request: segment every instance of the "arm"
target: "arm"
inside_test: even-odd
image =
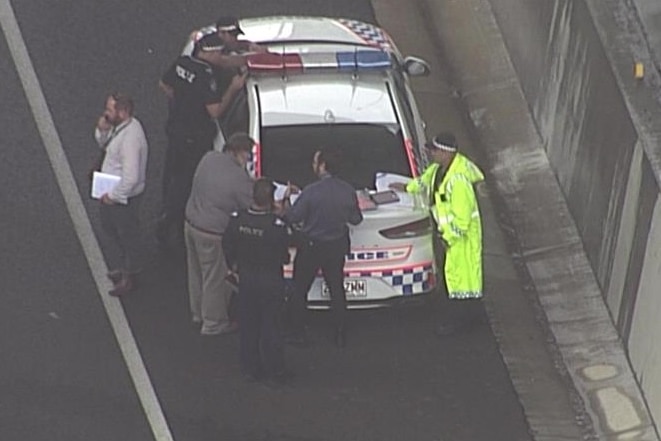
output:
[[[463,176],[455,176],[451,193],[448,194],[449,198],[450,213],[454,219],[450,223],[446,224],[442,230],[442,237],[449,246],[451,246],[464,238],[473,220],[473,214],[477,209],[474,189],[472,184],[468,179]]]
[[[223,235],[222,240],[222,247],[227,265],[230,270],[234,269],[236,266],[236,258],[238,246],[238,213],[233,213],[230,219],[228,226]]]
[[[244,55],[236,54],[225,54],[218,51],[209,56],[208,61],[213,65],[217,67],[222,69],[235,68],[240,68],[246,65],[246,59]]]
[[[100,148],[105,148],[107,141],[109,137],[112,126],[107,120],[103,114],[98,120],[95,130],[95,139]]]
[[[143,133],[137,130],[135,126],[125,128],[126,132],[122,134],[122,145],[119,153],[122,165],[121,180],[108,195],[109,199],[114,202],[122,203],[126,203],[131,193],[140,182],[142,162],[141,159],[141,151],[146,145],[146,140]]]
[[[260,53],[264,53],[268,52],[266,47],[248,40],[238,40],[236,43],[236,50],[241,52]]]
[[[289,206],[289,198],[285,198],[285,211],[282,217],[288,225],[297,224],[302,222],[307,218],[308,212],[308,194],[304,190],[296,200],[293,205]]]
[[[244,87],[247,74],[237,75],[233,77],[232,81],[223,95],[220,102],[212,103],[206,105],[207,111],[211,118],[216,119],[221,118],[230,106],[237,93]]]
[[[363,216],[358,204],[357,194],[352,190],[351,197],[352,195],[352,200],[351,204],[349,208],[348,222],[352,225],[357,225],[362,222]]]
[[[160,80],[158,85],[160,89],[166,96],[170,100],[174,98],[174,90],[172,87]]]
[[[275,223],[274,232],[275,236],[274,241],[276,247],[275,249],[276,253],[275,255],[280,257],[280,263],[284,265],[289,263],[290,259],[289,250],[289,237],[288,230],[285,224],[280,219],[276,219]]]
[[[440,167],[436,164],[432,164],[426,168],[422,175],[409,181],[405,188],[406,192],[415,194],[420,192],[423,187],[429,188],[432,184],[433,179],[436,171]]]
[[[239,186],[235,194],[235,202],[237,210],[241,210],[248,209],[253,202],[252,193],[253,186],[254,184],[252,178],[246,173],[238,176],[237,181],[241,179]]]

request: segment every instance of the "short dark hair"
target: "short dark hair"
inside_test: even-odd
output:
[[[115,102],[115,111],[126,111],[129,115],[133,115],[134,105],[132,98],[125,94],[118,92],[114,92],[109,95]]]
[[[343,157],[341,150],[335,146],[323,146],[319,149],[318,162],[320,163],[324,163],[326,171],[331,174],[335,174],[338,173],[342,165]]]
[[[275,187],[273,182],[270,178],[263,177],[256,180],[253,186],[253,199],[255,203],[260,206],[267,206],[272,204],[273,200]]]
[[[254,140],[246,133],[239,132],[231,135],[226,141],[223,148],[223,152],[232,152],[234,153],[242,151],[246,151],[250,152],[255,144]]]

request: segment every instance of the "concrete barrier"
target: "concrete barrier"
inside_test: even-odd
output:
[[[540,141],[562,192],[599,289],[629,356],[629,360],[653,418],[661,422],[661,343],[661,210],[659,202],[661,171],[659,164],[661,112],[657,100],[659,83],[641,24],[634,8],[625,2],[603,1],[491,0],[490,5],[504,41]],[[548,260],[539,262],[538,275],[556,276],[548,267]],[[648,66],[642,79],[634,78],[634,63]],[[541,240],[537,247],[523,246],[530,252],[540,251]],[[557,238],[557,243],[569,247],[566,238]],[[587,292],[577,292],[585,298],[590,298]],[[574,317],[583,322],[590,317]]]
[[[463,102],[489,166],[489,171],[519,242],[519,255],[532,281],[566,369],[580,395],[599,439],[659,440],[653,420],[661,421],[661,347],[658,342],[661,331],[661,225],[659,204],[661,117],[658,101],[661,82],[651,60],[650,50],[634,6],[629,0],[421,0],[448,65],[455,71],[451,80]],[[546,426],[530,424],[538,439],[561,439]],[[634,78],[634,63],[648,66],[642,79]]]

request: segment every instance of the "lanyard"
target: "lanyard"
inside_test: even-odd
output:
[[[113,139],[125,128],[129,125],[131,120],[128,120],[127,122],[119,126],[113,127],[108,137],[101,147],[103,150],[107,150],[106,149]]]

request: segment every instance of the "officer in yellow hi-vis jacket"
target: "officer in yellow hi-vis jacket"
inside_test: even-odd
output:
[[[437,228],[437,241],[445,251],[444,273],[448,296],[450,300],[480,299],[483,294],[482,262],[482,229],[479,208],[473,185],[484,180],[484,175],[476,165],[458,151],[458,144],[454,135],[450,133],[440,133],[425,145],[431,163],[422,175],[406,184],[405,190],[410,193],[427,192],[431,215]],[[464,317],[452,317],[451,321],[442,325],[437,331],[441,334],[448,334],[465,325]],[[463,315],[466,308],[458,309],[448,306],[454,316]]]

